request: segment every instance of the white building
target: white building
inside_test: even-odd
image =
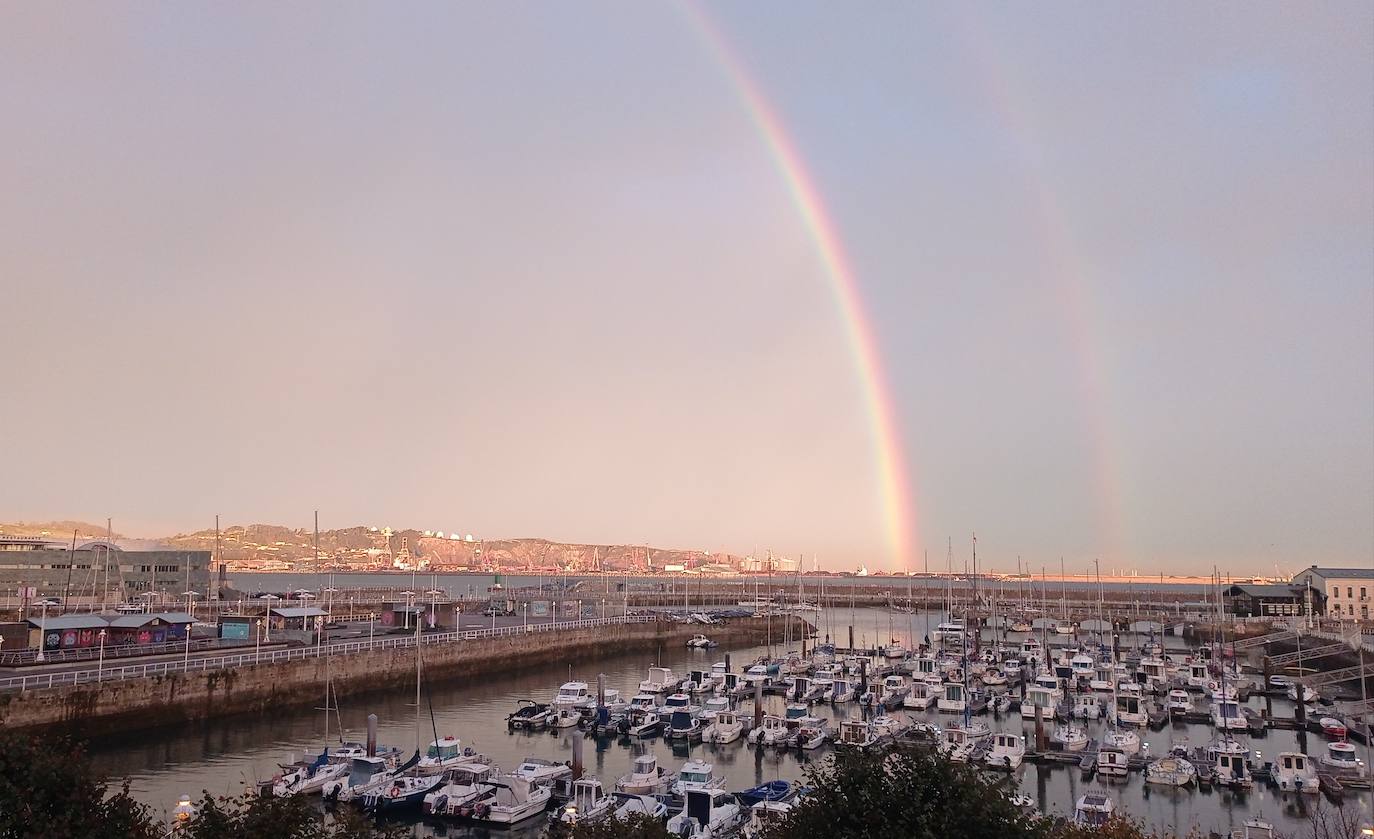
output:
[[[1370,620],[1373,601],[1370,594],[1374,592],[1374,568],[1324,568],[1313,566],[1295,575],[1293,585],[1309,586],[1326,595],[1326,615],[1345,620]]]

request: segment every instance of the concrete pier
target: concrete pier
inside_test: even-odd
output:
[[[0,694],[0,725],[10,729],[67,729],[79,734],[94,722],[101,733],[145,729],[178,722],[309,705],[319,701],[325,677],[324,657],[245,665],[229,669],[169,673],[144,678],[57,687]],[[723,625],[707,627],[662,621],[472,639],[425,646],[422,651],[425,674],[435,681],[499,675],[548,664],[583,661],[603,656],[683,644],[699,631],[721,644],[764,643],[770,629],[766,618],[740,618]],[[414,684],[414,647],[365,651],[327,658],[336,693],[350,695]],[[782,637],[784,618],[774,617],[770,631],[775,642]]]

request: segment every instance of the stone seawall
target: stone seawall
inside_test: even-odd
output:
[[[0,724],[9,729],[62,729],[106,733],[152,728],[173,723],[318,703],[320,690],[325,680],[325,660],[313,659],[252,665],[231,669],[172,674],[148,678],[0,694]],[[504,673],[559,662],[583,661],[614,654],[655,649],[661,645],[680,645],[704,627],[663,622],[602,627],[469,640],[423,647],[423,663],[427,677],[436,681]],[[344,696],[414,684],[414,648],[371,651],[330,657],[329,666],[335,689]],[[703,630],[720,644],[761,643],[769,631],[766,619],[746,618]],[[772,621],[772,638],[782,638],[782,619]]]

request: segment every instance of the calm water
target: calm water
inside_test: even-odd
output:
[[[92,754],[103,772],[130,778],[134,794],[160,811],[169,809],[182,793],[237,794],[246,782],[275,773],[276,764],[320,747],[323,731],[322,714],[308,710],[225,719],[94,742]],[[504,719],[524,697],[547,701],[571,673],[567,667],[552,666],[514,672],[510,676],[434,685],[422,709],[422,740],[451,734],[510,768],[526,756],[570,760],[572,739],[582,733],[507,733]],[[1316,796],[1281,795],[1262,786],[1245,795],[1224,791],[1182,791],[1145,786],[1138,772],[1111,787],[1119,808],[1156,826],[1195,825],[1205,830],[1229,831],[1255,811],[1295,834],[1302,828],[1303,808],[1313,806]],[[756,750],[742,743],[672,747],[658,739],[636,742],[586,739],[583,744],[584,766],[609,786],[629,769],[632,757],[645,749],[655,752],[664,766],[674,770],[689,756],[706,758],[728,777],[730,789],[742,789],[767,780],[800,778],[808,760],[824,759],[829,747],[808,755]],[[381,742],[411,749],[417,741],[413,683],[401,683],[387,693],[341,699],[341,712],[348,739],[363,740],[366,714],[377,713]],[[1020,786],[1047,813],[1071,814],[1076,797],[1096,782],[1082,782],[1079,767],[1026,766],[1018,774]],[[653,653],[609,657],[575,666],[571,674],[594,685],[597,672],[606,674],[606,685],[630,697],[654,660]],[[1215,732],[1208,726],[1178,726],[1142,735],[1155,754],[1166,752],[1171,742],[1186,737],[1194,746],[1209,742]],[[675,647],[662,650],[662,663],[683,674],[724,658],[725,648],[700,653]],[[855,612],[855,637],[886,637],[890,629],[888,613],[862,609]],[[1279,752],[1296,748],[1296,732],[1272,731],[1250,743],[1268,759]],[[925,616],[891,615],[891,635],[905,642],[911,629],[919,639],[925,632]],[[486,836],[486,830],[457,826],[418,825],[417,835]],[[1018,731],[1033,739],[1033,724],[1017,716],[987,720],[996,729]],[[848,611],[822,619],[822,631],[845,637],[850,618]],[[737,670],[768,650],[760,646],[729,649]],[[814,713],[836,719],[858,711],[852,706],[815,706]],[[518,837],[537,835],[542,826],[534,820],[524,829],[493,834]],[[1274,699],[1275,715],[1292,714],[1291,703]],[[1315,754],[1323,748],[1321,737],[1308,737],[1308,750]],[[1347,795],[1347,800],[1369,807],[1369,794]],[[769,709],[781,713],[781,697],[765,697]],[[939,722],[941,715],[897,711]],[[1089,734],[1100,738],[1102,723],[1089,723]],[[745,700],[740,709],[750,714],[753,702]],[[1252,700],[1253,707],[1263,708],[1263,700]]]

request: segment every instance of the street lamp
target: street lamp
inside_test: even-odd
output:
[[[103,669],[103,662],[105,642],[107,635],[107,630],[103,628],[98,632],[99,644],[99,653],[97,675],[97,682],[102,681]]]
[[[259,663],[260,659],[260,651],[262,639],[263,623],[263,619],[260,618],[256,620],[256,626],[255,659],[255,664]]]
[[[372,642],[374,635],[375,618],[377,616],[374,612],[369,612],[369,642]]]
[[[40,633],[40,644],[35,659],[36,663],[45,661],[45,656],[44,652],[46,644],[46,609],[49,602],[45,599],[41,602]]]
[[[413,603],[413,597],[415,596],[415,592],[411,590],[407,590],[400,593],[405,596],[407,607],[404,628],[409,629],[411,610]]]

